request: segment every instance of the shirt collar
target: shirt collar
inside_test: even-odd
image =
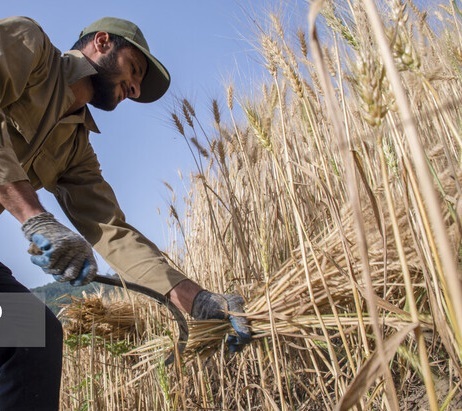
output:
[[[96,70],[91,64],[81,51],[77,50],[71,50],[63,54],[63,68],[66,80],[68,84],[72,84],[85,77],[97,74]]]
[[[99,134],[100,132],[92,115],[87,105],[84,106],[84,107],[72,114],[65,117],[60,120],[61,123],[83,123],[86,128],[91,131]]]
[[[99,134],[100,132],[99,128],[98,128],[94,119],[87,105],[84,108],[84,124],[87,129],[91,131]]]

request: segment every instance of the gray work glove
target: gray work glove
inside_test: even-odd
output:
[[[24,222],[22,229],[27,239],[32,242],[31,246],[35,248],[36,252],[32,252],[31,261],[42,268],[48,274],[52,274],[55,279],[60,282],[70,281],[71,285],[78,286],[87,284],[93,280],[97,273],[97,265],[93,253],[91,245],[82,237],[69,229],[57,221],[51,213],[45,212],[30,218]]]
[[[235,316],[228,313],[230,312],[243,313],[244,300],[241,296],[228,294],[217,294],[204,290],[198,293],[194,300],[191,314],[194,319],[201,320],[216,319],[229,320],[237,335],[238,336],[231,335],[228,337],[227,342],[230,352],[238,352],[242,350],[244,346],[250,342],[252,337],[249,322],[244,316]]]

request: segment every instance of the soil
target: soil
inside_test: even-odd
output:
[[[430,409],[425,387],[419,386],[412,390],[412,393],[406,397],[402,404],[402,411],[426,411]],[[438,404],[441,408],[443,402],[447,399],[447,397],[450,392],[450,388],[452,389],[455,387],[450,387],[448,380],[439,380],[435,382],[435,389],[437,394]],[[445,410],[450,411],[462,411],[462,388],[459,388],[450,402],[450,404]]]

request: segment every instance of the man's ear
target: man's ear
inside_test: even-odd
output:
[[[110,37],[109,33],[105,32],[97,32],[94,37],[93,42],[96,51],[102,54],[106,54],[107,53],[111,50],[112,46],[112,42],[110,41]]]

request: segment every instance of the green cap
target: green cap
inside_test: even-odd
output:
[[[146,56],[148,64],[148,70],[141,84],[140,97],[132,100],[145,103],[152,102],[159,99],[167,90],[170,84],[170,76],[167,70],[150,52],[149,47],[139,27],[132,22],[122,19],[110,17],[104,17],[94,22],[80,32],[80,38],[87,34],[101,31],[120,36],[124,38],[142,52]]]

